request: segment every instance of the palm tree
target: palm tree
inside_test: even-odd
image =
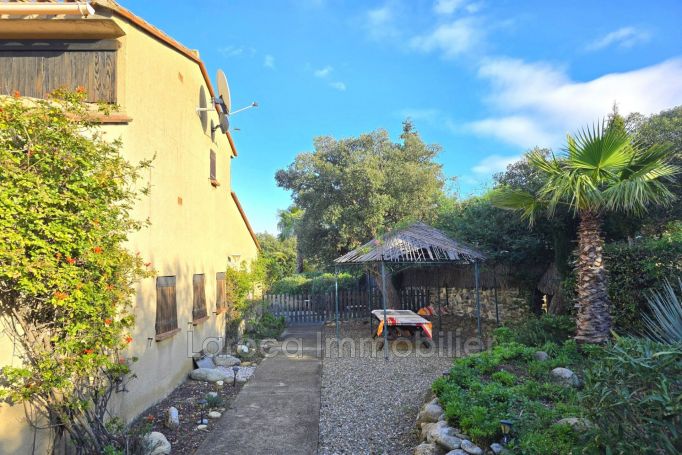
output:
[[[583,130],[573,137],[569,135],[566,148],[560,156],[548,155],[536,151],[529,154],[529,161],[546,176],[546,181],[535,194],[507,187],[497,188],[491,193],[491,201],[498,207],[517,210],[532,224],[537,216],[545,209],[548,216],[552,218],[558,206],[563,206],[579,218],[578,239],[578,308],[576,341],[600,344],[608,339],[611,327],[610,306],[602,250],[604,241],[601,229],[603,216],[609,212],[643,215],[649,206],[657,204],[669,204],[676,198],[666,185],[680,170],[670,163],[671,157],[667,146],[654,146],[645,150],[622,128],[608,126],[604,123]]]

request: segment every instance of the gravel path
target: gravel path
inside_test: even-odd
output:
[[[335,330],[333,326],[327,327],[325,332],[326,348],[323,362],[319,446],[319,455],[344,454],[389,454],[393,455],[410,454],[418,443],[414,423],[419,408],[422,404],[432,382],[451,366],[453,356],[462,355],[462,350],[456,350],[457,341],[452,330],[453,342],[448,343],[448,334],[437,345],[443,346],[441,354],[424,355],[427,351],[415,352],[414,345],[403,342],[393,343],[390,360],[386,363],[382,350],[374,353],[370,350],[369,326],[368,322],[346,322],[341,325],[342,355],[338,356],[338,349],[334,348]],[[475,329],[475,322],[469,319],[444,321],[444,331],[449,327],[461,327],[457,332],[469,336]],[[360,345],[366,346],[364,355],[360,355]],[[351,355],[354,340],[355,354]],[[460,346],[465,338],[460,336]],[[484,334],[489,332],[485,326]]]

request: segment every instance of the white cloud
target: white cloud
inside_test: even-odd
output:
[[[345,83],[340,81],[334,81],[336,82],[332,82],[328,85],[336,90],[341,91],[345,91],[346,89],[347,88]]]
[[[533,118],[521,116],[509,116],[498,118],[491,118],[469,123],[465,128],[481,136],[492,136],[502,141],[516,145],[522,148],[531,148],[535,146],[548,146],[555,143],[561,139],[561,136],[553,137],[551,133],[544,130]]]
[[[602,119],[609,113],[614,102],[618,103],[620,114],[626,115],[632,112],[651,114],[682,103],[682,58],[676,58],[651,66],[626,72],[607,74],[592,80],[581,82],[573,81],[563,69],[546,63],[528,63],[517,59],[500,58],[484,60],[479,70],[479,77],[490,80],[491,90],[487,102],[498,111],[495,115],[466,125],[469,130],[481,135],[489,135],[528,149],[535,145],[556,147],[563,144],[565,134]]]
[[[650,34],[646,31],[637,29],[631,26],[629,27],[623,27],[607,34],[593,41],[587,45],[586,49],[590,51],[594,51],[603,49],[613,45],[615,45],[621,48],[629,48],[642,43],[647,42],[650,38]]]
[[[227,58],[232,57],[247,56],[252,57],[256,54],[256,49],[248,46],[243,46],[229,45],[218,49],[218,51],[222,56]]]
[[[315,70],[313,71],[314,76],[320,78],[324,78],[330,75],[333,70],[333,66],[328,65],[323,68]]]
[[[489,175],[506,170],[507,166],[519,160],[520,156],[502,156],[494,154],[487,157],[482,160],[471,169],[476,175]]]
[[[441,51],[445,58],[452,58],[469,51],[478,45],[482,39],[482,29],[473,18],[464,18],[455,20],[449,23],[440,25],[428,34],[414,37],[410,41],[410,47],[421,52]]]
[[[441,15],[448,15],[452,14],[456,10],[464,4],[464,0],[436,0],[433,8],[435,13]]]
[[[275,67],[275,60],[273,56],[269,54],[267,54],[266,56],[265,54],[263,65],[267,68],[274,69]]]
[[[367,11],[364,18],[364,26],[367,30],[369,35],[372,39],[379,40],[391,38],[395,38],[399,35],[399,31],[394,22],[396,14],[395,13],[393,4],[387,2],[384,6]]]

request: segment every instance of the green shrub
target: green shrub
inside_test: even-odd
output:
[[[272,294],[305,294],[334,292],[335,288],[336,278],[333,273],[307,273],[305,274],[299,274],[286,277],[273,283],[269,291]],[[343,272],[338,274],[338,283],[339,289],[354,289],[357,285],[359,277],[350,273]]]
[[[526,346],[541,347],[549,342],[561,344],[574,336],[576,328],[575,321],[571,316],[562,316],[544,315],[540,317],[532,317],[521,323],[508,327],[502,327],[495,330],[495,340],[499,343],[516,342]]]
[[[586,408],[589,418],[598,426],[599,431],[593,438],[592,443],[600,453],[665,453],[674,454],[682,452],[682,345],[668,345],[635,338],[618,338],[615,343],[607,347],[600,356],[592,356],[591,366],[585,373],[585,388],[581,395],[581,403]]]
[[[627,334],[641,334],[644,328],[642,314],[647,312],[647,297],[651,292],[660,288],[665,279],[669,279],[673,281],[682,276],[682,240],[676,236],[670,236],[660,239],[646,239],[631,245],[620,242],[606,245],[604,250],[605,260],[608,265],[609,287],[609,295],[612,303],[611,310],[614,328],[617,332]]]
[[[260,318],[250,323],[250,328],[248,332],[249,336],[256,339],[277,338],[283,330],[285,326],[285,318],[281,316],[277,317],[266,311]]]

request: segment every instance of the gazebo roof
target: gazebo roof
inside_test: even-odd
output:
[[[449,238],[440,231],[421,222],[417,222],[405,228],[392,231],[378,239],[374,239],[336,259],[335,263],[340,265],[379,262],[412,263],[433,263],[448,262],[469,263],[482,261],[486,258],[482,253],[458,241]]]

